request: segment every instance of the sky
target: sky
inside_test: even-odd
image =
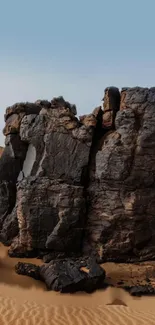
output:
[[[0,0],[0,146],[5,142],[2,133],[4,125],[4,113],[7,106],[23,101],[34,101],[38,99],[46,99],[50,100],[54,97],[62,95],[66,100],[76,104],[79,115],[91,112],[100,103],[104,93],[104,89],[108,86],[126,87],[139,86],[150,87],[155,85],[155,0],[108,0],[18,0]]]

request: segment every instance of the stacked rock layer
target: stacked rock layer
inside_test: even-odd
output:
[[[20,103],[6,109],[4,134],[6,138],[6,145],[0,160],[0,219],[1,241],[6,244],[11,245],[10,252],[11,256],[28,255],[34,252],[52,252],[68,254],[73,253],[95,254],[101,260],[143,260],[155,257],[155,162],[155,88],[123,88],[121,94],[116,87],[110,87],[105,90],[103,109],[99,107],[94,110],[92,114],[81,116],[78,120],[75,106],[65,101],[63,97],[55,98],[50,102],[39,100],[35,103]]]

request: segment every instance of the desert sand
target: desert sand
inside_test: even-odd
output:
[[[46,291],[44,284],[27,277],[17,275],[14,270],[14,265],[19,261],[23,261],[23,259],[12,259],[7,256],[7,249],[1,245],[0,248],[0,325],[42,325],[46,324],[61,325],[89,325],[94,324],[99,325],[103,324],[108,325],[120,324],[121,325],[141,325],[145,324],[150,325],[155,325],[155,311],[154,309],[155,297],[150,297],[134,298],[132,297],[121,289],[113,288],[109,288],[104,291],[98,291],[90,295],[81,293],[69,295],[67,295]],[[39,260],[24,259],[25,261],[39,264],[43,263]],[[107,271],[110,275],[109,263],[107,266]]]

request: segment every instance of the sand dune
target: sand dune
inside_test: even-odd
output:
[[[144,312],[136,310],[131,309],[128,307],[118,305],[104,306],[105,305],[92,308],[69,306],[49,306],[45,304],[43,305],[30,302],[26,302],[22,304],[17,303],[14,299],[8,298],[0,297],[0,324],[3,325],[45,325],[87,325],[117,325],[115,324],[122,325],[155,325],[155,313],[151,312]]]
[[[44,284],[27,277],[17,275],[14,270],[14,264],[23,259],[12,259],[7,256],[7,249],[0,245],[0,325],[86,325],[144,325],[155,325],[155,313],[154,309],[155,297],[135,298],[132,297],[121,289],[109,288],[105,291],[98,291],[90,295],[81,293],[69,295],[46,291]],[[36,260],[25,259],[26,261],[41,264],[40,260]]]

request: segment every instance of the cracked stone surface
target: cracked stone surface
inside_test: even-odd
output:
[[[97,253],[101,259],[120,260],[138,259],[137,260],[155,258],[155,221],[154,217],[155,213],[155,156],[154,152],[155,146],[155,89],[139,88],[124,89],[121,94],[121,102],[120,109],[117,113],[115,121],[115,130],[106,134],[102,137],[100,147],[96,154],[94,173],[90,181],[88,189],[88,218],[85,241],[84,250],[88,251],[88,247]]]
[[[34,103],[20,103],[7,108],[5,116],[6,125],[4,131],[6,138],[6,145],[0,160],[0,189],[1,193],[0,206],[0,218],[1,236],[4,243],[12,242],[10,254],[25,254],[36,249],[45,250],[45,255],[56,252],[60,253],[69,252],[89,254],[94,254],[101,261],[138,261],[155,258],[155,116],[155,88],[123,88],[121,94],[116,87],[110,87],[105,90],[103,109],[99,106],[90,114],[81,116],[78,120],[76,106],[69,103],[61,97],[55,98],[51,101],[39,100]],[[11,230],[9,234],[10,224]]]

